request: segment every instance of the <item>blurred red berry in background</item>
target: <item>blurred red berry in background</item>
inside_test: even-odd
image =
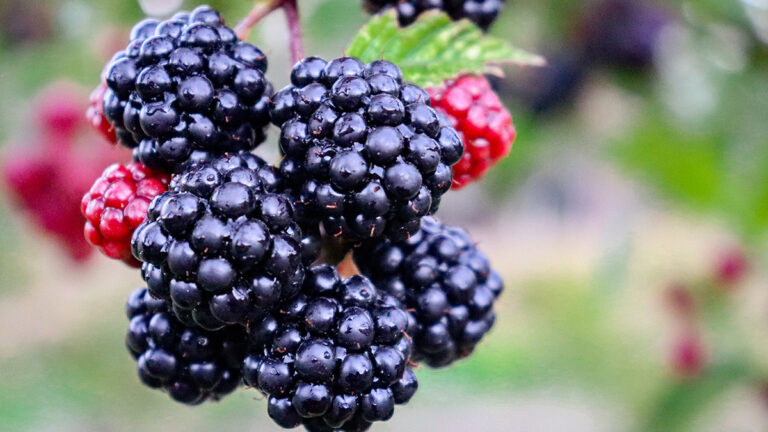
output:
[[[82,94],[76,86],[68,83],[55,83],[41,91],[35,100],[33,107],[33,113],[36,125],[42,128],[43,135],[41,139],[57,141],[60,147],[66,147],[70,145],[78,128],[83,125]]]
[[[667,289],[665,293],[667,303],[675,317],[689,320],[694,317],[696,307],[695,303],[695,299],[689,288],[685,285],[681,283],[672,283]]]
[[[56,240],[73,260],[82,261],[90,255],[92,249],[83,236],[82,227],[83,221],[79,206],[83,195],[90,187],[93,180],[109,162],[123,157],[124,153],[116,147],[104,145],[103,139],[94,134],[83,114],[87,105],[85,94],[76,86],[66,83],[55,83],[43,90],[33,106],[31,120],[37,133],[31,136],[16,139],[3,154],[0,163],[1,174],[9,195],[25,216],[43,232]]]
[[[732,247],[720,253],[716,263],[715,276],[717,283],[727,288],[732,288],[744,279],[749,269],[749,264],[745,251],[739,248]]]
[[[671,367],[674,374],[678,377],[684,379],[690,379],[695,378],[700,375],[706,364],[706,351],[703,342],[697,332],[690,330],[686,330],[675,341],[672,348],[671,359]]]

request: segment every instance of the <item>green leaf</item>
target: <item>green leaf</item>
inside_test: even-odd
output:
[[[463,73],[497,72],[499,65],[506,63],[522,65],[541,65],[545,63],[541,57],[513,47],[506,42],[486,35],[469,20],[453,21],[442,12],[433,11],[423,14],[413,25],[403,28],[398,27],[395,13],[391,11],[374,17],[357,34],[346,51],[347,55],[356,57],[365,62],[369,62],[380,59],[387,59],[400,67],[406,80],[422,86],[438,85],[444,80]]]

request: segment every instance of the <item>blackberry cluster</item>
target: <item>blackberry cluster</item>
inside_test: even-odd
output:
[[[267,66],[266,56],[257,47],[239,40],[234,32],[225,25],[217,11],[203,5],[190,13],[179,13],[163,23],[150,18],[139,23],[131,31],[131,41],[125,50],[117,53],[106,68],[105,77],[108,88],[103,97],[103,112],[115,130],[119,143],[133,149],[133,159],[149,167],[175,171],[197,151],[218,154],[252,149],[265,139],[264,128],[269,124],[268,101],[273,90],[264,76]]]
[[[167,302],[152,298],[146,289],[140,288],[132,293],[126,305],[126,312],[130,321],[125,342],[129,351],[138,362],[138,376],[146,386],[166,391],[175,401],[193,406],[208,400],[218,400],[236,389],[241,382],[240,367],[244,355],[243,350],[245,335],[243,329],[233,328],[217,332],[209,332],[182,324],[172,313]]]
[[[397,298],[410,312],[417,325],[414,334],[414,361],[423,361],[433,367],[444,367],[458,359],[468,356],[495,322],[494,302],[503,289],[503,282],[498,273],[491,269],[487,257],[478,250],[467,233],[460,228],[443,225],[432,217],[425,217],[420,232],[403,242],[382,241],[370,243],[354,251],[355,261],[363,274],[368,276],[379,289]]]
[[[444,11],[454,20],[469,19],[486,32],[501,11],[505,0],[363,0],[365,8],[372,14],[388,8],[393,8],[397,11],[398,20],[401,26],[406,26],[415,22],[419,15],[428,10],[436,9]]]
[[[152,295],[170,302],[178,318],[187,325],[213,330],[232,324],[246,324],[261,318],[280,302],[296,296],[304,277],[304,266],[302,262],[302,232],[295,219],[291,198],[279,193],[280,179],[275,168],[250,153],[223,156],[193,166],[174,178],[169,191],[158,196],[148,208],[148,220],[135,231],[131,242],[134,256],[143,262],[142,275]]]
[[[148,207],[153,199],[167,189],[169,178],[167,174],[150,170],[139,163],[132,163],[126,166],[115,164],[109,166],[96,181],[91,188],[83,197],[81,203],[81,211],[86,220],[84,231],[86,239],[108,257],[121,260],[129,265],[139,267],[138,263],[131,253],[131,238],[135,229],[146,220]]]
[[[359,432],[394,416],[395,405],[408,403],[418,389],[414,360],[439,368],[470,354],[495,321],[493,306],[503,283],[463,230],[442,225],[431,217],[458,173],[460,183],[475,178],[508,150],[514,135],[510,119],[485,81],[477,77],[461,77],[433,93],[440,110],[433,109],[427,91],[403,80],[401,69],[384,59],[365,64],[349,56],[327,61],[313,56],[299,61],[291,71],[291,84],[275,94],[264,76],[267,64],[264,53],[237,38],[214,9],[204,6],[162,22],[148,19],[133,27],[130,45],[115,56],[103,73],[103,84],[92,95],[88,119],[101,134],[133,149],[133,164],[109,166],[81,201],[88,240],[111,256],[139,266],[146,288],[136,290],[128,301],[126,346],[137,362],[139,379],[147,386],[165,391],[176,401],[191,405],[222,398],[243,383],[267,395],[269,416],[284,429],[302,426],[311,432]],[[444,8],[455,18],[469,17],[487,28],[503,0],[404,0],[396,3],[402,20],[412,21],[419,9]],[[279,143],[283,159],[277,168],[249,152],[262,141],[269,120],[281,128]],[[350,251],[363,274],[343,279],[332,262],[351,268]],[[66,111],[48,116],[67,126]],[[368,0],[369,5],[393,5],[395,1]],[[464,137],[471,143],[464,160]]]
[[[442,195],[450,189],[452,179],[451,168],[462,156],[463,145],[456,131],[430,107],[428,94],[416,85],[403,83],[401,70],[392,63],[382,60],[366,64],[354,58],[344,57],[327,62],[321,58],[309,57],[296,64],[291,73],[291,84],[274,95],[270,110],[272,121],[281,128],[280,145],[285,156],[280,168],[302,209],[305,218],[321,221],[328,234],[354,242],[384,236],[396,239],[406,238],[418,230],[421,217],[437,209]]]
[[[278,312],[248,328],[249,352],[243,363],[243,377],[246,384],[256,387],[268,397],[268,413],[281,427],[292,428],[303,424],[309,431],[366,431],[373,422],[387,420],[393,415],[395,404],[406,404],[416,391],[418,384],[409,364],[411,341],[407,335],[410,318],[395,299],[381,296],[368,278],[357,275],[343,281],[334,266],[320,265],[309,269],[300,296],[282,306]]]

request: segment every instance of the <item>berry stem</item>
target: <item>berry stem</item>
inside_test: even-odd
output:
[[[289,39],[291,59],[294,64],[305,57],[304,52],[300,20],[298,12],[297,0],[284,0],[283,7],[289,30]]]
[[[287,0],[271,0],[267,2],[257,2],[248,14],[234,29],[239,39],[246,40],[252,28],[265,17],[282,6]]]
[[[337,266],[343,262],[348,255],[351,246],[345,241],[331,236],[325,236],[323,239],[323,245],[321,254],[317,261],[321,263]]]

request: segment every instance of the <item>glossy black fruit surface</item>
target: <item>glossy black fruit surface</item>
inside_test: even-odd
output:
[[[126,311],[130,322],[125,341],[130,354],[137,360],[138,375],[143,384],[151,388],[161,389],[178,402],[190,405],[196,405],[209,400],[218,400],[236,389],[240,383],[240,365],[243,359],[245,334],[241,328],[232,328],[216,332],[211,332],[187,326],[175,317],[168,302],[152,298],[144,288],[133,291],[126,305]]]
[[[424,361],[432,367],[447,366],[456,360],[468,356],[493,325],[495,320],[494,304],[503,289],[503,282],[499,274],[491,269],[487,256],[478,250],[466,232],[460,228],[443,225],[432,217],[426,217],[422,222],[422,229],[409,239],[401,242],[373,241],[354,250],[355,261],[363,274],[368,276],[380,290],[397,298],[409,312],[416,325],[414,336],[414,361]]]
[[[270,111],[273,123],[281,127],[280,146],[285,156],[281,164],[281,170],[297,202],[301,203],[303,219],[319,220],[329,235],[352,241],[383,237],[402,239],[418,231],[420,217],[437,210],[442,195],[450,188],[452,179],[451,168],[463,155],[463,143],[446,118],[440,116],[430,107],[428,94],[417,86],[403,82],[401,71],[393,64],[383,60],[365,64],[354,58],[344,57],[327,62],[318,58],[306,58],[295,65],[291,75],[292,84],[275,94]]]
[[[389,296],[382,297],[368,278],[357,275],[343,281],[334,267],[325,264],[309,268],[301,295],[281,307],[279,311],[248,328],[249,354],[242,363],[245,384],[255,387],[268,396],[268,412],[275,422],[287,428],[303,425],[310,431],[335,430],[353,431],[366,429],[374,422],[387,420],[393,416],[395,405],[407,403],[419,386],[409,364],[412,343],[407,335],[410,324],[408,314],[401,309],[397,300]]]
[[[175,172],[197,152],[218,154],[252,149],[265,139],[264,128],[269,124],[268,101],[273,89],[265,77],[267,59],[263,52],[249,43],[240,41],[215,10],[202,5],[190,13],[180,13],[165,21],[147,19],[135,25],[131,33],[131,41],[125,49],[115,54],[105,69],[107,89],[103,98],[104,114],[114,128],[119,142],[133,151],[133,159],[149,167]]]
[[[296,296],[304,278],[304,262],[312,259],[306,256],[302,243],[315,241],[304,237],[295,217],[291,197],[280,193],[281,179],[275,169],[256,156],[249,154],[230,154],[193,165],[173,179],[169,190],[155,198],[149,208],[147,221],[138,227],[132,238],[132,249],[135,257],[143,262],[142,275],[152,295],[170,302],[177,317],[187,324],[214,330],[229,324],[245,325],[266,315],[281,302]]]

